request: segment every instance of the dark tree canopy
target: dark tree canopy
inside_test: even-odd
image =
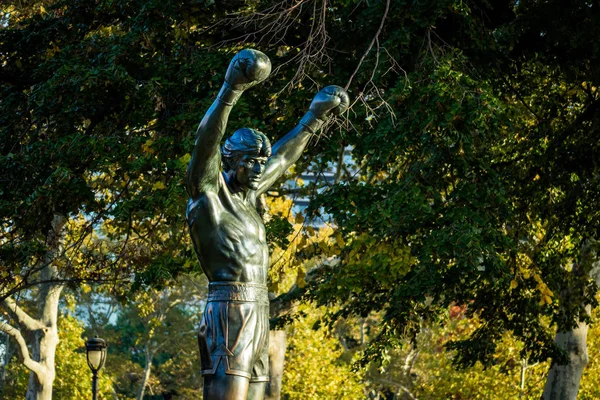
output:
[[[346,85],[355,103],[344,122],[351,129],[329,129],[328,137],[317,140],[298,166],[322,172],[330,162],[339,165],[337,182],[319,193],[310,210],[329,213],[341,234],[339,263],[318,269],[302,294],[323,304],[340,304],[339,316],[384,312],[384,324],[366,359],[371,360],[403,334],[414,332],[423,318],[434,320],[454,303],[464,304],[484,322],[469,341],[454,344],[463,363],[491,362],[496,342],[505,331],[514,331],[532,360],[558,355],[548,319],[563,329],[573,325],[596,291],[587,275],[570,273],[584,240],[598,236],[600,206],[598,166],[600,110],[598,106],[600,3],[592,1],[374,1],[348,0],[250,1],[38,1],[29,8],[10,0],[0,7],[5,25],[0,31],[0,197],[2,289],[7,294],[36,280],[30,273],[43,262],[46,235],[55,214],[70,216],[69,241],[61,259],[64,278],[107,280],[135,274],[138,284],[161,283],[180,272],[198,268],[188,242],[184,218],[183,176],[195,127],[217,92],[230,56],[241,47],[255,47],[268,54],[276,68],[270,80],[248,93],[234,111],[231,127],[252,126],[276,140],[295,125],[317,88],[331,84]],[[357,169],[343,169],[348,145]]]

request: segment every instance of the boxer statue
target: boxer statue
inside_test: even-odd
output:
[[[263,221],[257,210],[259,199],[300,156],[310,139],[331,115],[341,115],[349,106],[348,94],[339,86],[329,86],[318,92],[297,126],[273,146],[264,134],[252,128],[240,128],[219,148],[226,129],[230,112],[244,91],[266,79],[271,72],[271,63],[266,55],[256,50],[244,49],[234,56],[225,75],[225,81],[217,97],[199,124],[192,156],[187,171],[186,183],[189,199],[186,215],[194,247],[204,272],[209,280],[209,295],[198,336],[204,384],[204,400],[226,400],[263,399],[268,379],[269,298],[266,285],[269,257]]]

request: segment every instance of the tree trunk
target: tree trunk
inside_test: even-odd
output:
[[[67,219],[57,214],[52,223],[52,228],[46,237],[48,249],[43,261],[45,266],[40,271],[40,282],[37,304],[38,318],[33,318],[26,312],[10,297],[5,299],[1,305],[18,325],[18,329],[7,323],[0,323],[0,329],[12,337],[17,343],[21,360],[31,372],[25,400],[52,400],[52,388],[55,377],[55,353],[59,341],[57,325],[59,299],[64,285],[56,282],[59,276],[55,263],[59,253],[62,231]],[[25,337],[30,338],[29,350]]]
[[[552,364],[547,378],[542,396],[542,400],[576,400],[581,379],[584,370],[588,362],[588,357],[586,340],[587,340],[588,325],[584,322],[580,322],[575,329],[564,332],[559,332],[556,334],[555,341],[561,348],[567,352],[569,359],[569,364],[565,365]],[[582,247],[579,265],[573,267],[573,273],[583,273],[595,280],[596,284],[600,286],[600,262],[598,258],[598,249],[600,249],[600,241],[592,240],[588,240]],[[591,312],[591,305],[585,307],[588,314]],[[566,290],[567,296],[570,291]]]
[[[547,380],[542,397],[543,400],[576,400],[580,382],[585,367],[588,363],[588,356],[586,340],[587,339],[588,325],[584,322],[580,322],[576,328],[567,332],[558,332],[554,341],[569,354],[569,364],[565,365],[552,364]],[[589,305],[586,309],[590,310]]]
[[[33,335],[34,339],[31,344],[31,357],[40,364],[40,371],[31,371],[30,376],[26,400],[52,400],[52,388],[55,377],[55,359],[56,349],[59,342],[57,323],[59,298],[62,291],[62,285],[52,284],[43,284],[40,293],[40,299],[42,315],[39,321],[43,324],[41,328],[35,331]]]
[[[285,331],[281,330],[270,330],[269,352],[269,374],[270,380],[266,387],[265,400],[280,400],[281,396],[282,382],[287,341],[287,336]]]
[[[42,367],[43,373],[37,373],[32,371],[30,375],[28,388],[26,396],[26,400],[52,400],[52,389],[55,376],[54,358],[59,339],[56,330],[49,329],[45,329],[35,333],[35,338],[32,344],[32,358],[38,361]]]
[[[146,359],[145,366],[140,389],[137,396],[137,400],[143,400],[144,395],[145,393],[145,389],[148,383],[151,373],[152,361],[153,355],[149,349],[149,344],[147,343],[145,347]]]
[[[411,343],[411,348],[405,359],[402,369],[405,386],[401,387],[402,400],[411,400],[415,398],[411,391],[413,386],[413,375],[412,371],[415,363],[419,354],[416,343]]]

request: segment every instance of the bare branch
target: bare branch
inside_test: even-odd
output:
[[[364,54],[362,56],[358,63],[358,64],[348,81],[345,87],[347,91],[349,87],[358,71],[359,71],[366,57],[372,49],[373,45],[377,42],[387,18],[388,13],[391,0],[387,0],[384,12],[380,24],[376,33]]]
[[[429,48],[431,55],[433,59],[436,64],[439,63],[433,49],[431,37],[431,28],[427,30],[428,49]]]
[[[333,58],[328,54],[327,44],[330,38],[327,32],[326,20],[328,9],[328,0],[283,0],[268,8],[249,14],[235,14],[220,21],[207,29],[210,29],[225,25],[231,30],[239,29],[246,33],[231,39],[227,39],[218,43],[213,47],[221,47],[232,42],[238,42],[255,43],[267,46],[286,46],[284,41],[290,28],[296,25],[304,10],[312,2],[312,13],[308,19],[311,21],[310,29],[305,41],[299,45],[300,51],[272,71],[275,76],[282,68],[292,63],[297,64],[296,72],[280,92],[290,89],[305,79],[312,80],[308,73],[312,68],[320,69],[330,64]]]
[[[376,109],[383,107],[392,118],[392,123],[396,117],[392,107],[383,97],[383,90],[377,87],[374,81],[376,73],[378,69],[380,61],[380,54],[383,48],[390,61],[391,65],[384,75],[391,71],[402,71],[407,79],[407,73],[400,67],[398,63],[385,48],[381,47],[379,39],[387,18],[389,11],[391,0],[386,0],[385,8],[378,28],[374,36],[366,50],[360,59],[355,69],[349,79],[345,87],[346,91],[350,87],[356,75],[361,68],[366,58],[375,45],[376,47],[375,60],[375,64],[371,72],[371,76],[364,86],[364,88],[359,94],[349,108],[350,111],[357,102],[361,102],[365,109],[367,116],[367,120],[376,119],[377,115]],[[373,107],[369,102],[375,99],[379,104]]]

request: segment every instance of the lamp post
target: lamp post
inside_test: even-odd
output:
[[[98,384],[98,372],[103,366],[106,359],[107,345],[103,339],[96,337],[87,340],[86,344],[87,362],[89,367],[93,373],[92,384],[93,400],[97,400]]]

